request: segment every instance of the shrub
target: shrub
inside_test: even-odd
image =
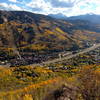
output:
[[[99,100],[100,98],[100,73],[98,73],[93,69],[95,68],[90,68],[90,66],[86,66],[88,67],[81,68],[83,69],[81,70],[79,75],[78,76],[78,80],[79,86],[78,87],[79,91],[81,94],[83,99],[86,100]]]

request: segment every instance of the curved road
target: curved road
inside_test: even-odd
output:
[[[96,44],[93,46],[89,48],[87,48],[82,51],[78,53],[73,54],[66,57],[60,58],[62,59],[59,58],[52,60],[40,63],[41,64],[32,64],[32,66],[39,66],[49,64],[60,62],[66,60],[79,56],[81,54],[83,54],[89,52],[93,50],[95,50],[95,49],[100,47],[100,43]]]

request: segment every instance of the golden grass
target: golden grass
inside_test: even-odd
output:
[[[23,97],[23,100],[34,100],[31,98],[38,98],[38,94],[35,92],[39,91],[39,94],[41,89],[43,90],[41,91],[45,91],[44,95],[46,93],[45,89],[49,86],[50,86],[49,89],[52,89],[50,87],[54,88],[60,85],[60,83],[62,83],[61,79],[62,81],[62,78],[60,77],[56,77],[58,78],[55,78],[45,81],[35,84],[30,85],[22,89],[14,90],[15,91],[2,92],[0,93],[0,97],[1,99],[0,100],[22,100]],[[40,100],[38,99],[33,99],[36,100]],[[4,99],[5,98],[7,99]]]

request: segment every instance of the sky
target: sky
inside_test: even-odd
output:
[[[100,0],[0,0],[0,10],[10,10],[25,11],[29,11],[34,13],[45,14],[45,15],[52,14],[56,14],[60,13],[67,16],[74,16],[88,14],[99,14],[100,16]]]

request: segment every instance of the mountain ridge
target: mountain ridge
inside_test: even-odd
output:
[[[12,61],[10,62],[14,62],[13,60],[14,60],[16,56],[15,55],[19,56],[19,57],[27,60],[28,62],[33,63],[40,62],[42,58],[44,58],[43,61],[50,59],[53,57],[56,57],[59,52],[77,50],[84,48],[93,44],[100,41],[99,39],[100,37],[100,27],[95,24],[90,24],[90,22],[85,21],[81,20],[69,21],[58,19],[52,18],[44,15],[32,13],[24,11],[0,11],[0,49],[2,57],[0,58],[1,60],[5,59],[9,60],[10,58]]]
[[[47,15],[53,18],[67,20],[85,20],[89,21],[93,23],[100,24],[100,20],[98,19],[100,19],[100,15],[94,14],[87,14],[83,15],[73,16],[68,17],[62,14],[49,14],[51,15]]]

